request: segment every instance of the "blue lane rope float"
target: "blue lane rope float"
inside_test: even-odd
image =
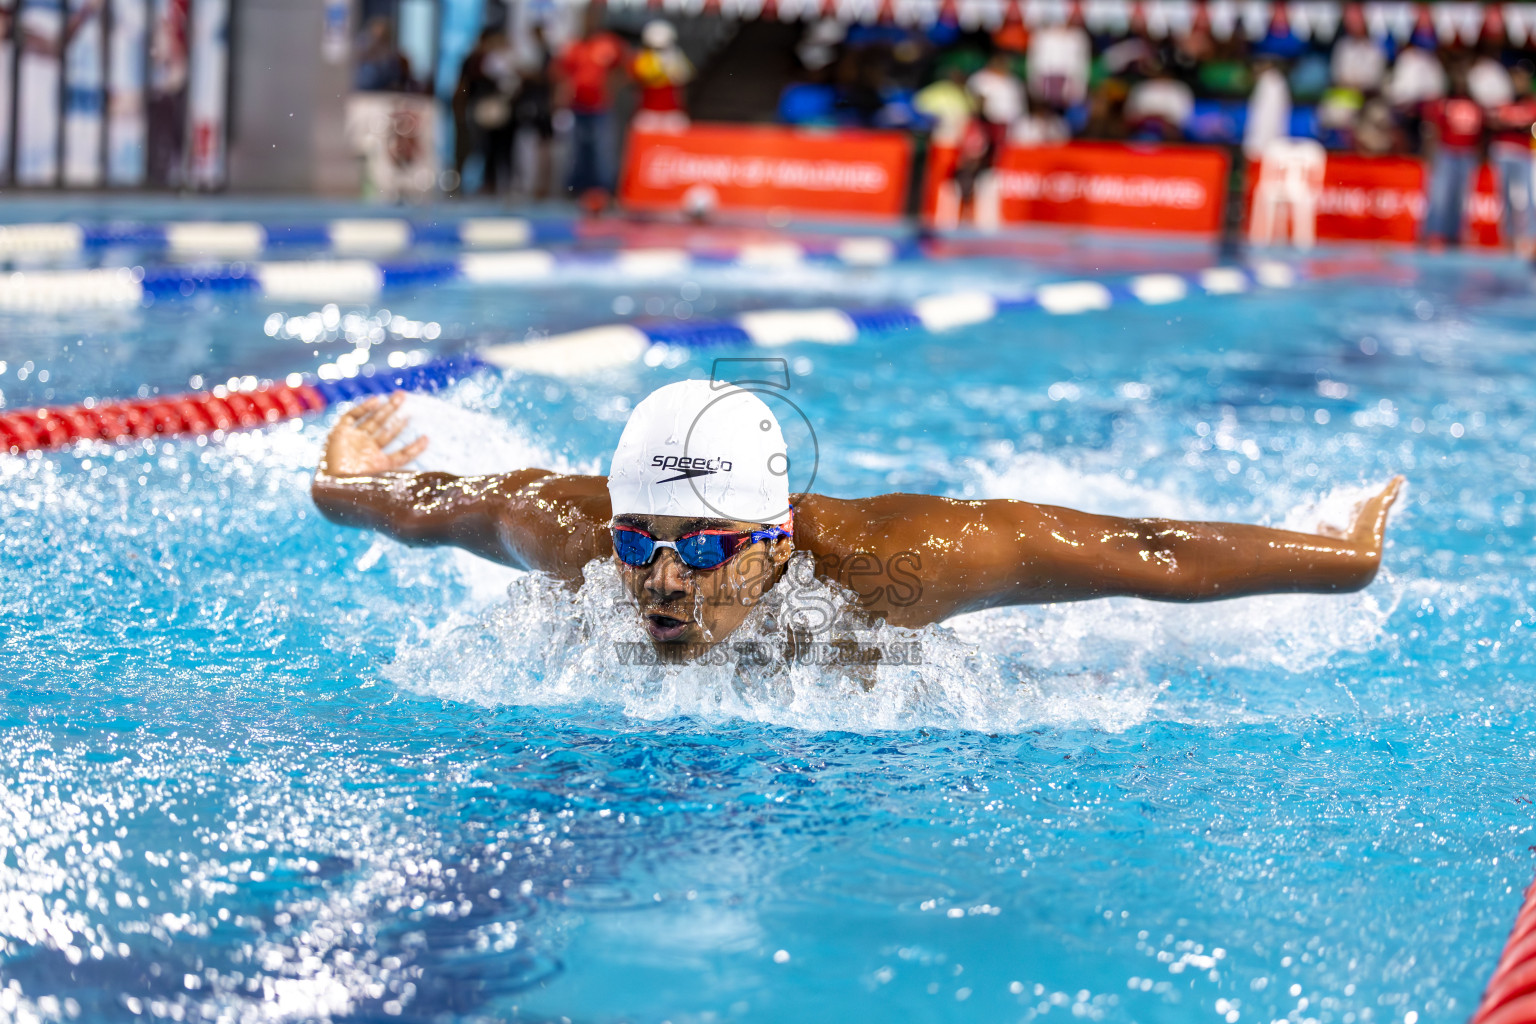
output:
[[[32,255],[68,256],[108,247],[128,247],[188,258],[250,259],[276,247],[301,247],[323,249],[346,255],[389,255],[423,244],[480,249],[516,248],[534,244],[575,240],[575,223],[567,218],[477,217],[443,221],[415,221],[398,218],[371,217],[303,223],[265,223],[250,221],[191,221],[95,224],[79,222],[0,224],[0,259]]]
[[[554,376],[577,376],[642,360],[654,344],[689,347],[746,346],[772,347],[796,343],[850,344],[862,337],[910,329],[940,332],[985,322],[1003,314],[1037,311],[1050,315],[1073,315],[1108,309],[1116,305],[1156,306],[1179,301],[1192,294],[1231,295],[1256,289],[1289,289],[1299,277],[1295,268],[1279,262],[1262,262],[1249,267],[1214,267],[1191,273],[1140,274],[1122,282],[1071,281],[1042,285],[1026,296],[1004,297],[980,291],[944,293],[920,298],[910,305],[868,309],[827,308],[753,311],[725,320],[645,324],[615,323],[539,339],[493,345],[479,351],[480,358],[498,368]]]
[[[369,302],[388,289],[462,282],[484,286],[530,285],[550,279],[564,268],[610,268],[627,279],[643,280],[683,274],[696,267],[781,268],[802,263],[830,263],[851,267],[880,267],[914,254],[913,245],[881,237],[844,238],[820,247],[804,247],[794,243],[749,244],[730,249],[637,248],[593,251],[534,249],[467,251],[449,258],[384,260],[337,258],[62,270],[44,269],[0,273],[0,312],[47,312],[93,308],[126,309],[199,295],[251,295],[275,301]]]
[[[327,378],[295,373],[280,382],[263,382],[250,387],[123,401],[87,401],[79,405],[44,407],[0,415],[0,450],[14,454],[67,446],[81,440],[122,441],[162,435],[196,435],[259,426],[282,419],[321,412],[335,404],[398,390],[435,391],[482,370],[493,369],[566,377],[585,374],[642,361],[655,345],[695,348],[744,346],[773,347],[796,343],[849,344],[862,337],[913,329],[940,332],[984,322],[1005,314],[1035,310],[1050,315],[1076,315],[1124,304],[1155,306],[1179,301],[1192,294],[1220,295],[1290,287],[1298,277],[1293,267],[1278,263],[1259,263],[1250,268],[1217,267],[1190,274],[1146,274],[1122,282],[1072,281],[1043,285],[1024,297],[1001,297],[978,291],[947,293],[920,298],[909,306],[848,310],[834,308],[751,311],[723,321],[652,324],[611,324],[546,338],[489,346],[479,351],[398,368],[364,366]]]

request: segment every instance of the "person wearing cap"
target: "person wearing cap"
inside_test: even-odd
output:
[[[631,72],[640,88],[639,108],[632,123],[636,130],[681,130],[689,125],[682,91],[694,74],[693,66],[677,43],[676,29],[667,21],[655,20],[646,24],[642,32],[642,48],[632,62]]]
[[[1283,592],[1337,593],[1365,588],[1379,570],[1386,519],[1403,481],[1400,476],[1359,506],[1348,531],[1309,534],[1249,525],[1110,517],[1016,500],[965,500],[918,494],[888,494],[852,500],[789,492],[789,451],[772,409],[750,390],[703,380],[685,380],[659,388],[635,407],[618,441],[608,476],[567,475],[536,468],[476,477],[404,470],[428,445],[425,436],[391,452],[405,425],[401,396],[371,398],[343,414],[328,437],[311,491],[318,509],[332,522],[377,530],[409,545],[454,545],[514,568],[543,572],[577,585],[593,560],[613,559],[653,644],[703,650],[730,637],[770,588],[777,586],[796,552],[809,554],[817,576],[850,589],[867,615],[910,629],[991,607],[1119,596],[1190,602]]]

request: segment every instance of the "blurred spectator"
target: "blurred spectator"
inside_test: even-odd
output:
[[[694,76],[694,68],[678,45],[676,29],[667,21],[655,20],[646,24],[642,32],[642,48],[633,61],[631,70],[640,88],[640,102],[634,125],[638,130],[675,130],[687,127],[688,120],[684,105],[683,88]]]
[[[147,180],[155,185],[181,187],[184,163],[190,70],[188,42],[190,0],[170,0],[158,9],[150,41],[146,114],[148,141]],[[37,49],[37,34],[23,31],[22,48]]]
[[[825,19],[809,25],[796,49],[796,55],[801,64],[807,71],[816,72],[831,66],[837,61],[836,47],[846,38],[846,28],[839,22],[833,19]]]
[[[1515,95],[1510,73],[1500,59],[1501,44],[1486,39],[1479,49],[1479,55],[1468,72],[1467,80],[1470,97],[1487,111],[1513,102]]]
[[[1259,160],[1270,141],[1290,136],[1291,95],[1289,86],[1279,60],[1271,57],[1263,57],[1257,63],[1257,80],[1248,104],[1243,137],[1243,151],[1248,160]]]
[[[1101,56],[1101,65],[1104,73],[1115,76],[1149,77],[1163,63],[1161,49],[1148,33],[1144,21],[1138,11],[1134,12],[1127,36],[1106,46]]]
[[[1416,32],[1409,44],[1397,57],[1384,90],[1384,95],[1393,106],[1405,110],[1414,108],[1421,104],[1441,99],[1446,95],[1446,77],[1444,69],[1435,52],[1436,43],[1432,34]]]
[[[1352,91],[1363,96],[1379,92],[1385,83],[1387,67],[1387,54],[1384,45],[1369,35],[1362,7],[1358,2],[1346,5],[1343,16],[1343,32],[1334,43],[1330,60],[1331,81],[1335,88]]]
[[[409,61],[396,45],[393,23],[388,17],[379,16],[371,19],[360,33],[356,49],[356,69],[354,75],[354,88],[359,91],[413,91]]]
[[[997,52],[989,59],[986,65],[970,77],[967,84],[969,90],[976,98],[981,122],[994,151],[1002,147],[1011,128],[1025,116],[1028,108],[1023,84],[1011,71],[1012,58],[1005,52]]]
[[[1194,97],[1189,85],[1179,80],[1165,67],[1159,64],[1154,66],[1150,77],[1134,85],[1130,90],[1125,103],[1124,116],[1132,137],[1145,140],[1175,141],[1183,138],[1184,129],[1194,113]]]
[[[553,126],[552,57],[542,22],[532,25],[525,48],[517,55],[517,66],[520,82],[513,106],[514,122],[514,141],[521,132],[533,134],[534,160],[532,179],[527,190],[537,199],[547,198],[552,179],[551,146],[554,134]]]
[[[567,188],[581,196],[591,192],[612,193],[616,176],[616,143],[612,112],[617,77],[626,64],[627,51],[622,41],[603,27],[603,6],[592,4],[586,10],[583,36],[566,47],[557,64],[565,102],[573,117],[572,158]]]
[[[1465,201],[1479,161],[1478,147],[1481,141],[1484,124],[1483,112],[1476,102],[1470,98],[1465,73],[1459,67],[1452,73],[1449,98],[1431,101],[1425,109],[1423,119],[1424,147],[1431,160],[1428,206],[1424,227],[1425,241],[1456,245],[1460,240]]]
[[[828,81],[825,66],[807,71],[803,81],[792,82],[784,88],[780,96],[777,112],[778,118],[785,123],[798,125],[831,124],[835,122],[836,92]]]
[[[1387,101],[1378,95],[1364,100],[1353,128],[1353,149],[1364,155],[1385,155],[1406,151],[1396,116]]]
[[[1364,123],[1367,102],[1381,92],[1386,82],[1388,57],[1385,45],[1370,36],[1361,3],[1350,3],[1344,8],[1341,32],[1333,45],[1329,63],[1331,86],[1324,94],[1318,109],[1318,124],[1327,134],[1324,138],[1343,149],[1360,148],[1367,151],[1383,143],[1381,111],[1385,109],[1389,120],[1391,110],[1378,103],[1372,112],[1374,119],[1368,128]],[[1369,137],[1362,142],[1358,134],[1363,128]],[[1392,143],[1389,136],[1385,141],[1388,146]]]
[[[975,112],[976,105],[971,94],[965,87],[967,77],[965,65],[960,60],[950,59],[944,65],[938,78],[916,94],[913,103],[915,109],[932,122],[932,138],[936,145],[955,145],[961,139]]]
[[[1176,35],[1171,53],[1171,65],[1181,80],[1192,83],[1198,82],[1199,70],[1216,56],[1217,46],[1211,31],[1208,8],[1205,4],[1198,4],[1188,29]]]
[[[1517,65],[1511,74],[1511,101],[1490,112],[1491,137],[1489,155],[1497,176],[1503,207],[1506,238],[1517,251],[1528,258],[1536,249],[1536,211],[1533,207],[1532,164],[1532,127],[1536,122],[1536,100],[1531,96],[1532,74],[1529,64]]]
[[[455,168],[461,187],[469,158],[478,154],[483,160],[481,192],[495,194],[510,178],[512,133],[512,65],[505,35],[501,27],[490,27],[483,30],[462,64],[452,104],[455,126]]]
[[[1129,89],[1121,78],[1105,78],[1096,86],[1090,96],[1084,134],[1089,138],[1109,140],[1125,139],[1128,133],[1124,115],[1124,108]]]
[[[1068,24],[1038,28],[1033,33],[1028,44],[1026,70],[1030,95],[1039,103],[1059,112],[1082,103],[1086,100],[1092,54],[1090,37],[1080,23],[1081,15],[1076,13]]]

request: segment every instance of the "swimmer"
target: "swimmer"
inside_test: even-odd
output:
[[[751,391],[692,379],[661,387],[636,406],[621,435],[608,476],[567,475],[536,468],[471,478],[405,469],[428,446],[425,436],[390,452],[405,425],[401,395],[371,398],[343,414],[330,433],[312,487],[314,501],[325,517],[339,524],[373,529],[410,545],[453,545],[511,567],[550,574],[575,585],[592,560],[612,558],[654,644],[707,647],[731,636],[766,592],[779,582],[797,550],[812,557],[816,575],[852,590],[867,615],[913,629],[966,612],[997,607],[1118,596],[1191,603],[1283,592],[1340,593],[1363,589],[1379,571],[1386,520],[1404,480],[1398,476],[1358,507],[1348,530],[1309,534],[1249,525],[1110,517],[1010,499],[970,500],[902,493],[852,499],[789,493],[787,447],[773,412]]]

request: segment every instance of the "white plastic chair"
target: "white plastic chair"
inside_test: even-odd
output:
[[[1327,153],[1317,140],[1282,138],[1267,142],[1262,154],[1259,180],[1255,188],[1249,240],[1256,245],[1266,246],[1274,243],[1284,212],[1288,212],[1291,241],[1299,248],[1308,249],[1315,245],[1317,205],[1322,192]]]

